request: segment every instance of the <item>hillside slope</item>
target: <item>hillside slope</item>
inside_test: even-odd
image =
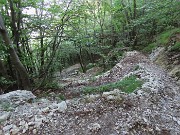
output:
[[[123,59],[112,69],[104,74],[97,77],[97,80],[92,83],[87,82],[83,85],[88,85],[95,86],[100,84],[120,80],[128,76],[134,75],[144,82],[142,86],[132,93],[128,94],[119,89],[115,89],[109,92],[98,93],[93,95],[83,95],[79,97],[62,101],[57,100],[37,99],[20,102],[15,106],[11,105],[12,109],[10,110],[2,106],[0,108],[1,117],[0,134],[34,135],[77,135],[75,134],[84,135],[180,135],[180,86],[162,69],[151,60],[139,52],[134,51],[132,52],[127,52]],[[8,111],[10,113],[5,117]]]

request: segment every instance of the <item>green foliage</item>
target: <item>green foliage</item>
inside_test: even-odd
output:
[[[6,85],[7,86],[13,85],[15,82],[16,81],[12,81],[7,79],[3,77],[0,77],[0,87],[2,84],[2,86]]]
[[[152,43],[150,44],[144,48],[143,49],[142,51],[145,53],[151,53],[153,49],[154,50],[157,46],[156,43]]]
[[[59,94],[58,97],[60,100],[66,100],[65,96],[63,94]]]
[[[43,88],[46,89],[58,89],[59,87],[58,83],[54,81],[46,80],[42,85]]]
[[[91,68],[95,65],[89,64],[100,58],[98,64],[106,70],[114,66],[118,60],[122,57],[123,53],[119,48],[126,47],[132,48],[134,41],[134,37],[136,37],[138,42],[136,49],[140,49],[145,48],[142,50],[146,53],[150,52],[157,46],[162,45],[166,45],[173,34],[180,29],[174,30],[174,28],[179,27],[179,19],[180,21],[179,8],[180,4],[178,0],[152,0],[148,1],[116,0],[102,0],[98,1],[94,0],[68,1],[70,0],[59,1],[55,0],[50,2],[41,0],[32,0],[18,1],[13,1],[13,6],[15,10],[15,20],[14,24],[19,24],[16,29],[18,32],[19,47],[16,48],[20,59],[32,78],[40,78],[50,76],[53,72],[60,71],[64,68],[80,62],[79,58],[80,54],[82,58],[82,65],[87,65],[87,69]],[[9,12],[13,13],[10,8],[8,0],[0,0],[0,6],[2,10],[2,15],[9,33],[12,38],[12,43],[16,36],[13,31],[12,25],[13,23],[8,14]],[[4,62],[9,71],[16,70],[9,68],[8,61],[9,54],[6,47],[0,43],[0,57]],[[42,84],[47,88],[57,88],[56,83],[55,85],[52,78]],[[179,51],[179,43],[177,43],[172,47],[172,51],[176,50]],[[0,79],[0,83],[9,85],[12,82],[8,82],[3,79]],[[156,44],[152,43],[155,36],[162,32],[164,32],[158,36]],[[30,11],[32,9],[33,13],[26,13],[25,10]],[[133,2],[136,2],[137,7],[135,9]],[[136,9],[136,17],[133,16]],[[10,76],[14,77],[16,73]],[[36,8],[38,12],[34,12]],[[45,74],[42,73],[44,69]]]
[[[170,50],[171,51],[173,51],[180,52],[180,42],[176,42],[175,45],[172,46]]]
[[[180,32],[180,28],[178,28],[174,29],[168,30],[164,32],[159,35],[158,36],[156,40],[157,40],[157,44],[160,45],[167,45],[167,44],[172,36],[176,33]]]
[[[114,89],[117,88],[127,93],[131,93],[136,89],[139,87],[141,87],[143,83],[141,82],[143,81],[137,80],[135,76],[131,76],[124,78],[124,79],[114,83],[111,83],[95,87],[85,87],[83,91],[85,94],[89,94],[93,93],[102,92],[109,91]]]
[[[87,70],[92,68],[96,66],[96,64],[94,63],[89,63],[86,67]]]
[[[94,76],[90,78],[89,80],[90,82],[94,82],[98,79]]]

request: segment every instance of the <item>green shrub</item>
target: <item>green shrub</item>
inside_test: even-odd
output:
[[[170,51],[180,51],[180,42],[176,42],[171,48]]]
[[[166,45],[169,41],[172,35],[176,33],[180,32],[180,28],[174,28],[176,29],[172,29],[164,32],[160,34],[157,38],[157,44],[160,45]]]
[[[153,49],[155,49],[157,45],[155,44],[157,43],[152,43],[150,44],[143,49],[142,51],[145,53],[151,53]]]
[[[61,94],[59,94],[58,97],[60,100],[66,100],[65,96]]]
[[[53,81],[54,82],[48,82],[44,83],[43,88],[48,89],[58,89],[60,87],[57,82]]]
[[[94,63],[89,63],[86,67],[87,70],[92,68],[96,66],[96,64]]]
[[[0,85],[12,85],[16,82],[14,81],[12,81],[7,79],[3,77],[0,77]]]
[[[137,90],[137,88],[142,86],[142,81],[135,79],[137,78],[133,75],[128,77],[127,77],[122,80],[118,81],[119,82],[110,83],[103,85],[102,85],[95,87],[85,87],[83,91],[85,93],[83,94],[88,94],[102,92],[108,91],[112,90],[116,88],[120,89],[125,92],[128,93],[132,93],[136,88]]]

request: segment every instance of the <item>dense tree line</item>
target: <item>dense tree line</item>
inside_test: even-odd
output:
[[[179,23],[180,17],[179,12],[180,2],[176,0],[95,0],[53,0],[49,1],[43,0],[1,0],[0,3],[1,12],[0,23],[0,31],[1,35],[0,42],[0,69],[1,67],[0,76],[0,86],[3,91],[9,89],[33,89],[45,86],[46,84],[51,82],[54,73],[60,71],[64,68],[76,63],[80,63],[83,72],[86,72],[88,63],[94,63],[100,58],[99,64],[105,68],[110,64],[106,62],[110,57],[109,52],[115,50],[125,47],[133,49],[140,49],[151,43],[156,35],[168,29],[179,27]]]

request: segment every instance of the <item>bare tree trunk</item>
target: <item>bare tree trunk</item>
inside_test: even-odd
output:
[[[15,68],[18,72],[20,76],[20,80],[21,78],[23,88],[29,90],[30,88],[30,83],[29,78],[27,72],[25,68],[19,59],[19,58],[15,50],[12,45],[12,43],[8,35],[8,33],[4,25],[3,19],[2,18],[0,13],[0,32],[4,41],[5,45],[8,46],[9,50],[8,49],[12,63],[13,64]]]

